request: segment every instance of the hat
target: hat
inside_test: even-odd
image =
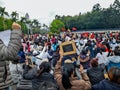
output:
[[[36,55],[38,55],[38,53],[35,49],[32,54],[35,56]]]
[[[65,63],[74,63],[69,59],[68,59],[63,62]]]
[[[40,62],[42,63],[45,62],[49,62],[49,60],[48,59],[44,59]]]

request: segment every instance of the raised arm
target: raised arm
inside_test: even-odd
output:
[[[15,23],[14,22],[12,26],[13,30],[11,33],[10,40],[8,46],[5,46],[5,45],[1,39],[0,40],[0,60],[14,60],[17,55],[18,52],[21,46],[21,41],[22,35],[21,26],[19,24]]]
[[[56,80],[59,86],[60,84],[61,86],[62,81],[62,77],[61,66],[62,57],[63,57],[60,51],[60,58],[55,67],[54,74]]]

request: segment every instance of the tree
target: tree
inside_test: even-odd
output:
[[[117,10],[120,10],[120,1],[119,0],[115,0],[112,6],[114,8]]]
[[[5,11],[5,6],[4,8],[0,7],[0,16],[3,17],[3,23],[2,21],[3,25],[3,30],[5,30],[5,25],[4,20],[5,20],[4,16],[7,15],[5,16],[9,16],[8,12]]]
[[[0,17],[0,31],[3,31],[4,29],[3,22],[4,18],[2,17]]]
[[[55,19],[60,19],[61,17],[59,15],[55,15]]]
[[[92,11],[100,11],[101,9],[101,7],[99,3],[98,3],[94,5]]]
[[[26,18],[25,17],[21,17],[20,22],[22,23],[26,23]]]
[[[3,8],[4,7],[0,7],[0,16],[3,17],[6,15],[7,16],[9,16],[8,12],[5,11],[5,7]]]
[[[33,19],[33,21],[32,22],[34,27],[38,27],[39,21],[37,19]]]
[[[11,28],[12,24],[12,20],[10,19],[5,19],[5,30],[9,29],[13,29]]]
[[[43,27],[46,29],[48,29],[48,26],[45,24],[43,24]]]
[[[31,25],[33,33],[40,33],[41,27],[41,25],[37,19],[33,19],[33,22],[32,20]]]
[[[12,21],[15,22],[18,20],[19,16],[19,14],[15,11],[14,10],[11,14]]]
[[[53,20],[53,21],[50,26],[50,31],[53,33],[58,33],[62,30],[61,29],[65,27],[64,23],[60,20]]]
[[[62,16],[60,20],[65,24],[65,28],[68,29],[70,29],[70,22],[72,18],[72,16]]]

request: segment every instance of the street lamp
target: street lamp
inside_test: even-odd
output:
[[[28,29],[28,39],[30,36],[30,27],[28,22],[29,20],[29,14],[27,12],[25,16],[26,20],[26,25]]]

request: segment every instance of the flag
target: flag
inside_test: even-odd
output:
[[[72,30],[75,31],[78,29],[74,27],[73,26]]]

